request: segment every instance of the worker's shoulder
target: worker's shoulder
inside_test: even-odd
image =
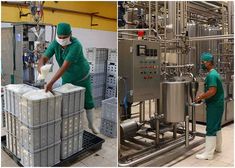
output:
[[[82,47],[81,43],[80,42],[77,38],[73,37],[72,38],[72,47]]]
[[[220,79],[220,75],[214,68],[208,75],[209,79],[211,77],[215,77]]]

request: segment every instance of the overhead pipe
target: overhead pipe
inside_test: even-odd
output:
[[[149,26],[148,37],[152,36],[151,35],[151,17],[152,19],[151,12],[151,1],[147,2],[149,3],[149,16],[148,20],[149,24],[148,22]],[[150,42],[150,39],[149,40]]]
[[[229,34],[227,35],[217,35],[207,36],[193,37],[189,38],[189,41],[201,41],[216,40],[229,39],[233,39],[234,37],[234,35],[233,34]]]
[[[93,13],[83,12],[67,9],[62,9],[58,8],[50,7],[43,6],[43,10],[49,10],[53,12],[57,11],[62,12],[74,13],[77,14],[88,15],[92,17],[92,16],[95,17],[104,19],[116,21],[118,19],[114,18],[111,18],[99,15],[98,14],[97,12]],[[2,5],[9,5],[16,6],[20,5],[21,6],[28,7],[28,5],[27,1],[25,2],[21,2],[15,1],[17,2],[13,1],[15,2],[8,1],[4,1],[3,3],[2,1]]]

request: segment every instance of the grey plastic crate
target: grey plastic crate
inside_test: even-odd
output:
[[[114,138],[117,137],[117,123],[115,122],[113,122],[109,120],[107,120],[103,118],[101,118],[101,124],[100,131],[102,134],[107,136],[110,137]]]
[[[108,52],[108,61],[117,62],[117,49],[109,49]]]
[[[14,115],[19,116],[20,114],[20,104],[21,96],[29,91],[33,90],[37,90],[39,89],[25,84],[11,84],[4,87],[3,86],[4,92],[4,98],[5,106],[5,110],[13,114]],[[10,87],[12,86],[16,86],[20,88],[20,87],[25,89],[24,90],[16,92],[15,90]]]
[[[108,74],[112,75],[117,76],[117,63],[116,62],[108,61],[107,64],[107,74]]]
[[[106,100],[107,98],[116,97],[117,90],[116,92],[116,85],[115,87],[111,86],[108,86],[107,84],[106,88],[105,95]]]
[[[8,132],[7,131],[6,138],[6,147],[16,156],[20,159],[21,157],[21,144],[20,146],[19,141],[17,137],[12,134]]]
[[[105,85],[100,85],[98,86],[93,86],[92,88],[92,92],[93,98],[102,97],[104,97],[105,91]]]
[[[5,112],[6,120],[6,131],[8,132],[14,136],[16,136],[18,138],[20,135],[20,129],[19,131],[20,126],[20,122],[17,117],[12,114],[8,112]]]
[[[82,150],[83,140],[83,132],[83,131],[76,134],[63,138],[62,137],[61,146],[61,159],[65,159],[81,150]]]
[[[96,74],[91,74],[91,82],[92,86],[96,86],[103,85],[105,84],[106,74],[104,73],[94,73]]]
[[[106,83],[106,85],[115,87],[117,84],[117,79],[115,75],[107,74]]]
[[[100,97],[94,98],[95,109],[96,108],[101,107],[102,103],[102,100],[105,98],[102,96]]]
[[[105,73],[107,68],[107,63],[105,62],[101,63],[97,63],[89,62],[90,67],[90,71],[91,75],[93,72],[93,74],[98,73]]]
[[[20,138],[19,136],[20,143],[23,147],[31,152],[35,151],[55,143],[56,141],[57,143],[60,139],[61,127],[61,119],[59,119],[59,120],[48,123],[46,123],[42,125],[34,127],[30,127],[22,123],[20,127]]]
[[[102,109],[101,118],[114,122],[117,122],[117,98],[113,97],[102,101]]]
[[[30,100],[26,98],[22,97],[20,103],[20,111],[19,120],[26,124],[27,125],[32,126],[36,126],[53,121],[61,118],[61,105],[62,97],[60,94],[56,94],[54,97],[44,98],[46,99],[34,100]]]
[[[20,163],[25,167],[47,167],[52,166],[60,162],[60,143],[61,143],[60,141],[56,143],[41,149],[31,152],[26,149],[23,146],[21,149],[21,155],[22,155]]]
[[[61,117],[66,116],[70,114],[72,114],[76,112],[84,109],[85,90],[85,88],[79,86],[75,86],[78,88],[71,92],[68,92],[65,93],[58,91],[58,88],[53,90],[55,93],[59,93],[62,94],[62,100]]]
[[[108,59],[108,49],[106,48],[87,48],[86,51],[86,56],[88,60],[96,64],[104,62]]]
[[[61,137],[63,138],[74,134],[79,132],[83,131],[84,127],[83,128],[84,124],[84,111],[86,110],[82,110],[73,114],[67,115],[69,116],[64,116],[62,119],[62,120]]]

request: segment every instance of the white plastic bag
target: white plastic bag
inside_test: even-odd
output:
[[[7,89],[12,91],[16,93],[21,95],[29,91],[35,90],[39,90],[36,88],[34,88],[30,86],[23,84],[10,84],[6,86]]]
[[[54,96],[51,92],[45,92],[45,90],[43,89],[39,89],[41,90],[33,90],[26,93],[21,96],[23,97],[30,100],[38,100],[47,98],[51,97],[55,97]]]
[[[44,80],[48,74],[51,68],[52,64],[47,64],[45,65],[40,68],[41,72],[42,73],[38,75],[38,80]]]
[[[55,89],[53,90],[61,93],[66,93],[75,91],[80,90],[85,88],[78,86],[77,86],[70,83],[69,83],[62,85],[62,86]]]

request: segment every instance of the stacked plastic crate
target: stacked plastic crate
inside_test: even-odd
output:
[[[65,159],[81,150],[82,150],[83,142],[83,136],[84,128],[83,130],[84,120],[84,106],[85,88],[77,86],[75,86],[71,84],[67,84],[55,89],[54,88],[54,92],[61,94],[62,94],[62,109],[61,113],[62,117],[61,138],[61,152],[60,157],[61,159]]]
[[[88,60],[90,64],[91,81],[92,85],[92,90],[93,96],[95,103],[95,107],[100,107],[103,99],[104,99],[105,95],[105,94],[106,74],[108,54],[108,49],[104,48],[88,48],[86,51],[86,55]]]
[[[109,49],[108,53],[107,70],[106,83],[105,98],[107,99],[112,97],[116,97],[117,93],[117,50],[115,49]]]
[[[117,98],[113,97],[102,101],[102,106],[101,123],[100,132],[105,135],[111,137],[116,137],[117,135]]]
[[[7,139],[7,146],[9,150],[19,158],[22,165],[28,167],[48,166],[52,166],[60,162],[60,142],[61,120],[60,112],[61,110],[61,95],[56,95],[49,97],[36,97],[35,94],[39,90],[30,86],[20,84],[15,87],[8,87],[6,86],[4,95],[6,104],[6,123],[8,132]]]

